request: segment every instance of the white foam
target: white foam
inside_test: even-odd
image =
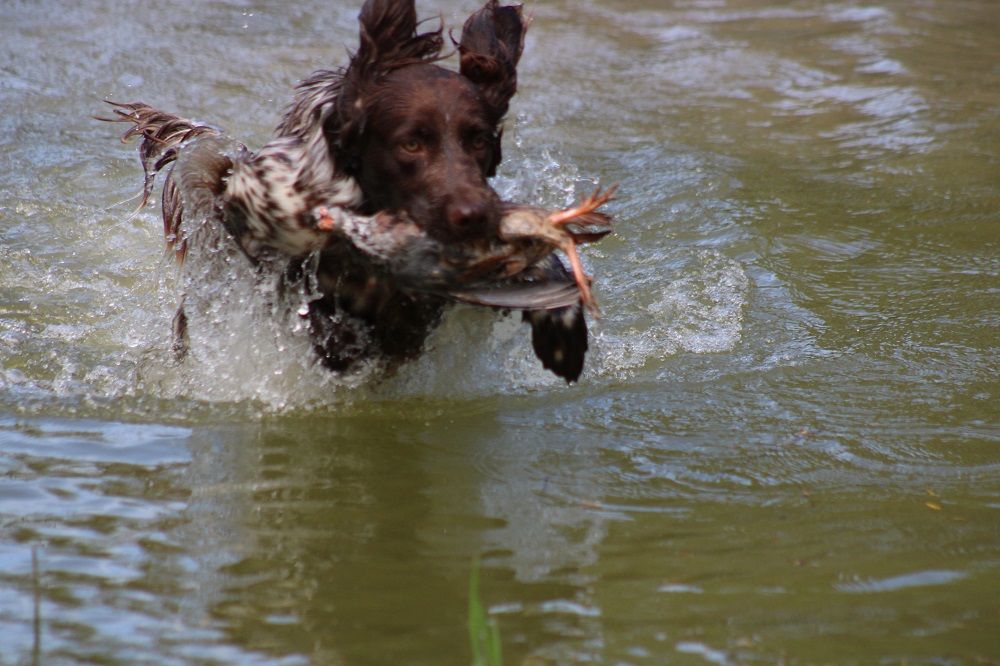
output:
[[[227,242],[192,243],[183,276],[169,257],[162,258],[157,206],[153,204],[134,218],[120,211],[100,212],[88,220],[75,210],[53,212],[53,220],[73,215],[85,222],[71,227],[50,225],[38,233],[58,244],[42,258],[15,246],[0,249],[10,268],[2,286],[23,294],[33,314],[8,315],[0,334],[0,350],[18,361],[0,373],[1,400],[16,410],[50,409],[55,402],[68,412],[83,413],[102,403],[118,411],[154,409],[192,403],[251,405],[252,410],[336,409],[355,400],[420,396],[462,398],[566,389],[565,382],[543,369],[531,350],[530,330],[517,313],[504,317],[485,309],[454,307],[428,339],[425,353],[387,377],[376,362],[345,375],[329,372],[316,360],[304,321],[295,313],[317,295],[308,279],[278,295],[278,275],[257,276],[247,258]],[[749,281],[739,264],[713,251],[695,251],[683,267],[644,278],[641,286],[602,278],[611,268],[598,265],[593,271],[603,292],[606,320],[591,323],[592,339],[582,383],[633,376],[642,367],[678,352],[707,353],[730,349],[738,340]],[[554,149],[524,147],[514,130],[510,156],[494,184],[504,198],[560,207],[576,201],[595,185]],[[178,363],[171,349],[171,319],[183,291],[189,320],[190,354]]]
[[[694,353],[714,353],[732,350],[739,341],[743,326],[743,313],[749,297],[749,279],[741,264],[713,250],[697,250],[671,280],[669,275],[664,275],[664,283],[653,283],[662,289],[644,309],[646,315],[634,318],[626,330],[603,329],[596,338],[596,359],[601,376],[619,379],[631,377],[634,372],[650,363],[683,351]]]

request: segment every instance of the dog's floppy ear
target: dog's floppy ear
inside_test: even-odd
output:
[[[500,6],[497,0],[489,0],[480,10],[472,14],[464,24],[458,48],[460,55],[460,73],[478,86],[497,123],[506,112],[511,98],[516,91],[516,66],[522,54],[528,23],[522,16],[522,5]]]
[[[419,34],[414,0],[366,0],[359,15],[360,31],[360,44],[357,53],[352,57],[347,74],[348,78],[353,74],[361,78],[376,79],[397,68],[417,62],[435,60],[442,46],[441,29]]]
[[[443,44],[442,29],[419,33],[414,0],[366,0],[359,16],[360,47],[351,57],[348,67],[344,70],[336,107],[327,124],[326,131],[340,167],[350,170],[351,147],[364,131],[364,115],[368,94],[387,73],[404,66],[420,62],[432,62],[438,59]]]

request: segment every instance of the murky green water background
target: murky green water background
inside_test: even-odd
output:
[[[307,365],[298,334],[275,324],[238,279],[211,282],[192,361],[180,369],[166,362],[175,285],[154,209],[129,217],[141,178],[133,150],[116,143],[116,128],[91,121],[103,98],[141,100],[221,125],[254,146],[266,139],[295,81],[316,67],[338,65],[355,39],[356,2],[7,2],[0,10],[0,664],[461,664],[470,662],[465,625],[470,563],[482,556],[482,598],[500,627],[509,664],[1000,664],[1000,6],[992,0],[896,2],[721,0],[536,2],[498,186],[508,196],[558,205],[601,183],[620,182],[619,233],[588,253],[604,309],[584,382],[567,388],[535,366],[521,325],[466,309],[449,318],[426,356],[381,385],[339,381]],[[456,26],[474,6],[440,1],[421,5]]]

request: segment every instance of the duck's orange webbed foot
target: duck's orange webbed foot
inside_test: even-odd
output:
[[[582,264],[576,249],[576,243],[570,238],[561,248],[566,255],[570,262],[572,273],[581,295],[581,302],[595,318],[600,318],[600,312],[599,307],[590,289],[590,284],[591,278],[584,272]]]
[[[564,236],[559,248],[567,255],[574,278],[581,295],[581,302],[591,313],[596,318],[600,318],[600,311],[597,303],[590,289],[591,278],[585,273],[576,248],[578,239],[574,233],[564,226],[581,216],[595,212],[598,208],[611,200],[616,189],[618,185],[614,185],[603,192],[598,188],[577,206],[549,215],[547,219],[548,223],[555,227],[563,227]]]
[[[594,212],[600,207],[611,200],[618,186],[614,185],[603,192],[598,188],[578,205],[568,209],[554,213],[548,216],[548,222],[555,226],[562,226],[581,216]]]

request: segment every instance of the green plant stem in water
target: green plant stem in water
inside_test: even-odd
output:
[[[489,618],[480,599],[479,590],[479,561],[477,557],[472,564],[469,583],[468,627],[470,643],[473,657],[472,666],[502,666],[501,642],[498,622],[494,618]]]

